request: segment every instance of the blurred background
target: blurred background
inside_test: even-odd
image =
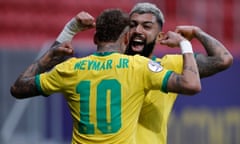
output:
[[[136,2],[144,2],[140,0],[120,0],[116,1],[100,0],[35,0],[1,0],[0,3],[0,144],[66,144],[70,143],[72,126],[71,119],[67,106],[62,96],[58,94],[46,98],[42,97],[38,97],[22,100],[17,100],[12,97],[9,91],[10,86],[21,72],[47,49],[54,41],[66,23],[79,12],[83,10],[88,12],[96,17],[104,8],[121,8],[128,12]],[[240,51],[239,47],[240,39],[240,8],[240,0],[149,0],[148,2],[155,3],[164,13],[166,22],[162,31],[174,30],[176,25],[196,25],[219,40],[231,51],[234,56],[234,62],[231,68],[225,71],[208,78],[202,79],[202,91],[194,97],[179,96],[173,109],[169,124],[168,137],[169,144],[240,144],[240,77]],[[80,56],[84,56],[97,49],[92,43],[93,30],[89,30],[76,36],[73,43],[75,50]],[[158,56],[174,52],[165,47],[158,46],[154,53]],[[193,46],[195,51],[205,53],[204,49],[197,41],[193,41]]]

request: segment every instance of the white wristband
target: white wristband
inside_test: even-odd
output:
[[[61,43],[65,41],[71,41],[74,36],[80,31],[81,31],[81,29],[79,25],[79,24],[75,18],[72,18],[65,26],[61,33],[59,35],[56,40],[57,41]]]
[[[193,53],[192,47],[191,43],[187,40],[182,40],[180,43],[180,49],[181,47],[182,54],[189,53]]]

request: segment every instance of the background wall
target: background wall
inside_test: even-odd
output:
[[[17,100],[12,97],[9,91],[10,86],[21,72],[44,51],[51,45],[67,21],[69,20],[81,10],[87,11],[96,17],[103,9],[117,7],[129,11],[135,3],[142,1],[138,0],[120,0],[116,1],[96,0],[89,1],[81,0],[53,0],[49,1],[45,0],[2,0],[0,3],[0,102],[0,144],[62,144],[69,143],[71,136],[72,124],[68,109],[62,96],[57,94],[47,98],[39,97],[23,100]],[[234,55],[234,62],[232,67],[225,71],[208,78],[202,79],[202,91],[194,97],[189,97],[181,95],[178,97],[171,116],[169,126],[169,144],[240,144],[240,95],[239,80],[240,66],[240,52],[239,48],[240,36],[240,17],[236,15],[240,14],[240,0],[173,0],[169,1],[165,0],[148,0],[158,5],[164,14],[166,22],[163,31],[174,30],[176,25],[185,24],[192,24],[198,26],[221,41]],[[93,30],[80,33],[74,40],[74,47],[80,57],[88,54],[95,50],[92,40]],[[169,53],[176,53],[165,47],[158,46],[154,53],[159,56]],[[193,41],[195,51],[200,52],[204,52],[203,48],[197,41]]]

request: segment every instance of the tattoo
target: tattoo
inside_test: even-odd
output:
[[[174,80],[172,84],[174,85],[173,89],[175,89],[172,91],[175,91],[179,93],[182,93],[183,91],[181,85],[181,76],[177,74],[173,73],[172,74],[173,80]]]
[[[195,69],[191,66],[184,66],[184,70],[187,70],[194,73],[194,74],[198,74],[199,73],[195,70],[197,69]]]
[[[222,47],[221,43],[219,42],[215,39],[206,33],[204,32],[199,32],[201,33],[197,33],[196,36],[201,43],[202,43],[208,54],[209,55],[211,56],[214,55],[216,48],[221,47]]]
[[[36,75],[47,71],[51,69],[57,64],[63,61],[65,57],[61,56],[52,56],[51,53],[47,52],[40,58],[28,67],[18,78],[14,84],[11,88],[11,93],[21,98],[24,98],[33,96],[40,95],[40,93],[37,89],[35,82],[35,77]],[[55,42],[50,49],[50,51],[57,47],[60,44],[57,42]]]
[[[179,75],[175,75],[176,77],[176,83],[177,87],[180,87],[181,85],[181,83],[180,80],[181,82],[180,77]],[[179,92],[182,93],[182,89],[179,89]]]
[[[225,51],[223,55],[228,56],[230,55],[229,52]]]
[[[30,77],[26,76],[25,73],[22,73],[16,81],[14,85],[14,86],[11,87],[11,92],[15,94],[13,95],[20,96],[22,97],[20,98],[24,98],[38,95],[40,94],[37,89],[35,83],[35,78],[34,76]]]
[[[231,56],[231,55],[225,47],[217,40],[206,33],[202,31],[196,34],[197,39],[201,42],[205,49],[207,53],[207,56],[203,55],[204,54],[199,54],[196,56],[197,66],[198,64],[199,73],[201,78],[210,76],[222,71],[228,67],[225,65],[223,65],[224,61],[232,57]]]
[[[222,60],[220,58],[216,57],[206,57],[202,55],[198,54],[196,58],[197,63],[199,72],[201,78],[207,77],[217,73],[223,70],[224,70],[221,66]]]
[[[37,89],[35,83],[35,77],[30,77],[32,78],[27,78],[23,79],[23,82],[26,84],[22,85],[22,88],[20,88],[24,91],[27,91],[27,93],[28,91],[27,96],[32,96],[39,95],[40,94]]]

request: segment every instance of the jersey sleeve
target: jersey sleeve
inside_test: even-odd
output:
[[[163,66],[164,67],[175,72],[179,74],[182,73],[183,67],[183,56],[181,55],[164,55],[166,56],[162,57],[161,63]]]
[[[36,75],[35,79],[35,83],[37,87],[37,88],[42,95],[47,96],[52,94],[53,93],[59,92],[63,92],[65,83],[65,80],[72,75],[70,71],[69,72],[69,67],[72,65],[68,62],[64,62],[54,67],[51,71],[43,73],[42,74]]]
[[[145,89],[150,90],[160,90],[164,92],[167,92],[167,84],[170,76],[172,72],[172,71],[165,68],[160,64],[156,62],[146,58],[142,60],[141,61],[141,66],[145,67],[144,68],[143,77],[143,81]]]

